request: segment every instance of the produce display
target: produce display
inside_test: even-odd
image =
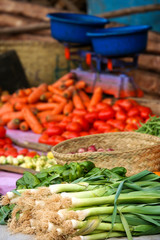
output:
[[[19,155],[16,157],[11,156],[11,155],[6,157],[4,156],[0,156],[0,164],[8,164],[18,166],[25,168],[30,168],[35,170],[36,171],[40,171],[41,169],[45,169],[50,167],[57,163],[56,162],[54,158],[52,153],[50,152],[46,155],[48,156],[42,155],[41,156],[37,154],[35,156],[31,157],[29,156]]]
[[[114,151],[114,149],[110,148],[106,149],[102,148],[96,148],[96,146],[95,145],[91,145],[85,148],[79,148],[77,152],[71,152],[71,154],[77,153],[92,152],[99,152],[110,151]]]
[[[144,133],[157,136],[160,137],[160,117],[152,117],[144,124],[140,124],[142,125],[137,131],[137,132]]]
[[[7,159],[5,157],[12,157],[16,158],[19,155],[21,155],[29,157],[33,157],[38,154],[36,153],[38,152],[33,151],[29,151],[29,150],[25,148],[20,150],[16,150],[18,149],[13,145],[12,140],[8,137],[6,135],[6,129],[2,126],[0,126],[0,157],[4,157],[3,159]],[[0,160],[0,164],[3,163],[3,160]]]
[[[145,123],[146,121],[152,113],[150,108],[142,106],[135,101],[130,99],[122,99],[118,100],[111,106],[111,99],[106,97],[105,92],[99,87],[94,89],[93,93],[91,93],[92,88],[83,81],[77,81],[75,73],[68,73],[54,83],[49,85],[42,83],[37,87],[33,87],[26,89],[20,89],[11,95],[4,95],[0,97],[3,105],[0,109],[0,125],[6,125],[8,129],[19,129],[22,131],[27,131],[30,129],[35,133],[42,134],[38,141],[41,143],[45,143],[51,145],[55,145],[60,142],[71,138],[93,134],[100,133],[120,131],[132,131],[137,129],[141,123]]]
[[[160,177],[146,170],[130,177],[126,177],[126,169],[122,167],[117,167],[110,170],[103,168],[96,168],[92,162],[83,162],[81,163],[75,163],[65,164],[64,166],[56,165],[50,168],[46,169],[35,175],[25,172],[22,178],[18,179],[16,189],[6,194],[2,199],[2,205],[0,211],[0,224],[8,224],[9,230],[13,233],[22,233],[34,235],[38,240],[42,240],[46,239],[51,240],[71,239],[76,240],[98,240],[105,239],[109,237],[118,237],[127,236],[128,240],[133,240],[132,236],[138,236],[160,234]]]

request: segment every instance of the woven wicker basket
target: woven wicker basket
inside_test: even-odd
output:
[[[125,167],[127,170],[127,175],[135,174],[146,169],[150,171],[160,171],[160,138],[146,134],[126,132],[119,133],[113,133],[99,134],[76,138],[64,141],[65,142],[60,143],[52,148],[52,152],[58,164],[63,164],[73,162],[81,162],[85,160],[89,160],[94,162],[97,167],[101,167],[110,169],[114,167]],[[89,152],[83,153],[67,154],[70,152],[76,152],[79,148],[83,147],[87,147],[93,144],[98,148],[105,148],[103,149],[113,148],[115,151],[107,152]]]

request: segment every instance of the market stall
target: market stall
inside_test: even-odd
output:
[[[41,58],[40,62],[45,66],[43,74],[38,75],[42,65],[37,63],[23,69],[23,56],[21,59],[20,49],[3,53],[0,59],[0,75],[3,79],[0,94],[0,194],[1,198],[0,209],[0,236],[4,240],[20,239],[55,240],[98,240],[103,239],[142,240],[158,240],[160,236],[160,128],[159,67],[152,62],[147,70],[152,71],[146,84],[142,87],[143,77],[136,75],[144,65],[143,56],[148,56],[148,35],[154,37],[159,35],[150,31],[152,26],[146,25],[125,26],[110,22],[107,18],[85,14],[84,0],[80,5],[74,1],[54,1],[54,7],[33,5],[35,12],[31,12],[32,3],[24,3],[9,0],[0,2],[0,10],[4,16],[0,34],[4,34],[6,40],[12,39],[35,38],[41,43],[43,39],[38,34],[46,34],[47,41],[53,48],[43,48],[43,54],[33,50],[33,54],[37,54],[35,59]],[[160,8],[159,4],[130,9],[131,13],[153,11]],[[48,75],[48,64],[52,68],[53,58],[55,62],[55,76]],[[112,14],[129,14],[127,8]],[[56,51],[60,53],[67,68],[59,60]],[[148,82],[152,82],[152,74],[157,77],[152,86]],[[20,17],[20,26],[16,27],[18,16]],[[38,77],[43,75],[48,76],[42,80]],[[9,28],[3,28],[7,21]],[[39,43],[36,47],[41,52]],[[11,3],[10,9],[6,2]],[[11,76],[14,77],[11,85]]]

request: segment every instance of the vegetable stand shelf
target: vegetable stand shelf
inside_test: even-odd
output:
[[[0,234],[1,238],[0,239],[7,240],[22,240],[20,239],[27,240],[35,240],[35,238],[29,235],[19,234],[10,235],[10,233],[8,231],[6,226],[4,226],[0,225]],[[150,236],[146,236],[138,237],[133,237],[133,240],[158,240],[160,239],[160,235],[154,235]],[[127,240],[127,238],[109,238],[111,239],[107,239],[110,240]]]

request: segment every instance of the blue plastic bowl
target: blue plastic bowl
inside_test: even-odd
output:
[[[46,16],[50,18],[51,26],[51,31],[52,37],[56,39],[61,42],[64,42],[81,44],[87,45],[85,44],[91,44],[91,39],[85,33],[90,32],[96,29],[103,28],[109,21],[106,19],[94,16],[82,14],[68,13],[50,13]]]
[[[139,26],[131,26],[119,27],[111,28],[99,29],[95,31],[89,32],[87,34],[91,39],[93,48],[96,53],[104,56],[111,57],[118,57],[131,55],[140,53],[144,51],[146,47],[147,41],[147,36],[148,30],[152,27],[145,25],[141,25]]]

